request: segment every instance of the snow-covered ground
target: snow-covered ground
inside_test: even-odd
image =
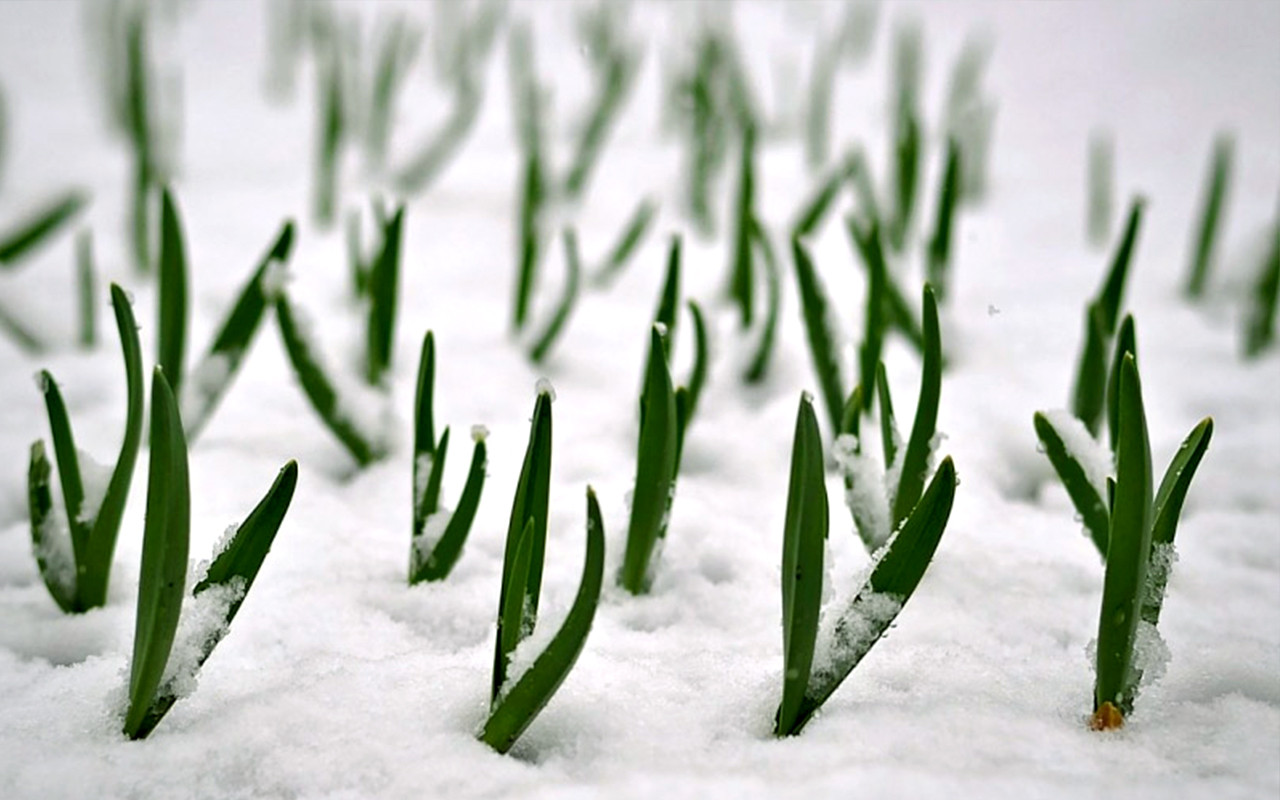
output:
[[[693,4],[641,5],[632,16],[647,47],[643,74],[574,220],[589,261],[602,253],[643,192],[662,199],[660,219],[630,268],[611,290],[586,293],[550,361],[534,369],[509,331],[518,158],[511,131],[504,46],[490,64],[479,126],[437,185],[409,202],[394,380],[396,431],[390,458],[359,471],[306,405],[272,323],[263,329],[237,380],[191,453],[193,559],[204,559],[228,525],[243,518],[288,458],[300,462],[299,490],[273,550],[231,631],[201,672],[198,687],[141,743],[120,735],[143,526],[146,451],[139,457],[106,608],[74,617],[58,613],[31,558],[25,483],[29,443],[49,433],[32,372],[48,367],[65,392],[80,446],[105,463],[114,457],[125,418],[122,368],[103,288],[101,346],[89,353],[76,349],[72,236],[65,235],[21,267],[0,274],[2,304],[53,344],[36,357],[0,344],[0,797],[788,797],[792,796],[1277,797],[1280,772],[1280,353],[1242,361],[1238,296],[1275,216],[1280,173],[1280,4],[1229,2],[883,4],[869,61],[838,79],[836,144],[861,141],[884,176],[890,30],[905,18],[921,21],[925,39],[926,213],[932,213],[945,78],[966,35],[989,34],[995,46],[984,86],[998,104],[989,198],[963,214],[943,335],[948,353],[939,426],[960,473],[953,517],[930,571],[892,629],[799,737],[778,741],[769,733],[781,686],[779,564],[791,434],[799,392],[815,390],[788,258],[778,356],[764,385],[748,388],[738,379],[751,347],[721,299],[727,240],[685,237],[685,291],[709,308],[715,336],[710,380],[688,438],[670,525],[651,595],[634,599],[609,582],[578,666],[507,757],[474,739],[487,707],[503,540],[539,376],[556,387],[551,515],[541,625],[556,624],[573,598],[584,557],[584,486],[594,485],[605,511],[610,579],[620,563],[635,456],[637,389],[669,233],[688,229],[678,209],[684,164],[678,145],[659,136],[660,67],[691,22]],[[1108,258],[1084,238],[1086,141],[1096,127],[1115,137],[1117,217],[1135,193],[1149,200],[1125,304],[1134,311],[1156,470],[1200,417],[1213,414],[1216,432],[1184,512],[1161,631],[1173,658],[1121,732],[1087,730],[1102,566],[1036,445],[1030,415],[1066,404],[1084,313]],[[266,14],[256,3],[186,2],[164,57],[181,68],[180,201],[192,265],[192,351],[201,352],[244,276],[287,215],[301,222],[291,290],[318,320],[332,361],[353,363],[362,329],[348,298],[343,236],[308,221],[315,93],[308,69],[292,105],[265,100]],[[0,72],[10,120],[0,179],[0,221],[10,221],[61,187],[84,186],[102,272],[131,290],[148,363],[154,358],[155,285],[128,267],[123,233],[128,168],[124,148],[108,135],[77,2],[0,2]],[[418,343],[430,327],[438,344],[436,419],[455,431],[444,491],[456,497],[465,476],[465,432],[475,423],[490,429],[489,476],[470,541],[448,582],[408,588],[412,405]],[[728,5],[767,108],[797,103],[815,33],[839,8],[780,2]],[[1219,129],[1236,133],[1236,167],[1210,299],[1194,308],[1179,296],[1210,143]],[[513,15],[535,17],[539,72],[553,87],[556,164],[564,164],[569,128],[589,86],[567,3],[515,3]],[[758,196],[763,220],[780,234],[811,185],[797,134],[762,144]],[[847,369],[862,325],[863,278],[838,223],[829,222],[814,242],[815,258],[837,307]],[[445,115],[445,101],[422,57],[400,101],[393,156]],[[868,564],[832,475],[831,581],[848,583]],[[901,417],[914,404],[919,365],[897,340],[886,353]],[[563,256],[552,247],[533,311],[540,320],[557,296]],[[369,185],[354,157],[344,176],[343,208],[367,204]],[[689,368],[689,324],[681,322],[675,372]],[[722,221],[734,182],[725,178],[717,195]],[[359,7],[366,23],[389,5]]]

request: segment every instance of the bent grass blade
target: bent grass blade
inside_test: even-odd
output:
[[[13,268],[73,218],[88,203],[88,194],[79,190],[72,190],[46,204],[27,218],[0,232],[0,268]]]

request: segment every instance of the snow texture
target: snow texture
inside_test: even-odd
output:
[[[231,376],[233,368],[232,360],[227,354],[215,353],[206,357],[189,373],[183,386],[181,401],[181,417],[189,425],[205,416],[214,397],[223,390]]]
[[[238,575],[225,584],[212,585],[193,597],[188,597],[184,603],[173,645],[161,683],[160,692],[180,699],[188,696],[196,689],[198,669],[214,646],[226,635],[228,628],[227,616],[232,605],[243,599],[246,587],[244,579]]]
[[[96,520],[102,502],[105,497],[113,472],[113,468],[98,462],[88,453],[77,448],[77,456],[83,490],[83,498],[78,518],[80,524],[87,524]]]
[[[1102,499],[1107,497],[1106,479],[1114,476],[1114,461],[1112,452],[1105,443],[1094,438],[1082,422],[1067,410],[1061,409],[1054,409],[1044,412],[1045,416],[1061,437],[1066,450],[1081,466],[1090,484]]]
[[[861,535],[865,537],[872,549],[878,548],[887,541],[891,533],[891,503],[886,485],[886,475],[878,460],[865,452],[859,452],[858,438],[850,434],[840,434],[833,445],[833,457],[838,468],[848,482],[845,494],[845,501],[856,521]]]

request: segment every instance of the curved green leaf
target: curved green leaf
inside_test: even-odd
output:
[[[485,477],[485,470],[487,463],[487,449],[483,435],[473,434],[475,445],[467,479],[457,505],[440,537],[429,555],[423,558],[416,547],[413,551],[410,578],[410,585],[423,581],[433,581],[445,579],[458,560],[473,523]]]
[[[1089,535],[1101,555],[1105,559],[1108,547],[1109,514],[1107,504],[1090,481],[1085,470],[1068,448],[1063,437],[1044,414],[1035,412],[1033,422],[1037,436],[1043,447],[1045,453],[1067,492]]]
[[[765,377],[775,348],[776,336],[781,304],[781,273],[773,247],[759,220],[753,220],[752,233],[753,242],[760,252],[765,274],[766,300],[766,312],[755,352],[747,369],[743,374],[743,380],[748,383],[758,383]]]
[[[1172,546],[1181,512],[1190,484],[1207,449],[1213,432],[1213,419],[1207,417],[1197,424],[1182,443],[1167,469],[1155,494],[1151,540],[1153,550],[1149,568],[1148,587],[1142,606],[1142,619],[1153,625],[1158,623],[1171,565],[1170,559],[1156,553],[1156,548]]]
[[[65,613],[76,613],[75,564],[70,541],[60,541],[66,534],[53,518],[53,501],[50,486],[51,469],[41,439],[31,445],[28,475],[28,499],[33,551],[42,580],[60,609]]]
[[[797,280],[810,353],[832,430],[839,430],[845,393],[843,389],[835,339],[829,326],[832,314],[829,302],[816,274],[813,262],[807,250],[798,238],[793,236],[791,242]]]
[[[73,190],[63,194],[11,228],[0,232],[0,267],[8,268],[16,265],[30,252],[35,249],[78,213],[88,201],[88,194],[79,190]]]
[[[530,359],[535,363],[541,363],[545,358],[563,331],[578,298],[581,274],[581,261],[576,232],[573,226],[565,227],[562,238],[565,251],[566,279],[561,297],[547,325],[536,339],[529,352]]]
[[[181,393],[185,366],[184,361],[187,330],[188,296],[188,267],[180,215],[175,200],[167,186],[161,191],[161,232],[159,262],[159,317],[157,331],[157,363],[163,370],[176,396]]]
[[[604,530],[599,507],[592,489],[587,487],[588,516],[587,531],[587,548],[582,579],[575,599],[566,618],[546,648],[516,682],[498,698],[478,737],[482,741],[501,753],[505,753],[554,694],[570,671],[582,649],[593,622],[603,582],[604,556]]]
[[[924,486],[930,450],[936,430],[941,383],[942,355],[937,305],[932,288],[926,283],[923,294],[925,344],[920,393],[912,428],[903,458],[903,466],[893,506],[893,524],[895,528],[906,518],[919,499]]]
[[[369,290],[370,302],[367,328],[366,379],[371,386],[381,386],[390,367],[393,353],[395,324],[399,286],[399,279],[403,228],[404,206],[400,205],[382,227],[380,249],[370,268],[369,277]]]

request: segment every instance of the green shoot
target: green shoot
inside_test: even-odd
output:
[[[1224,200],[1229,187],[1234,148],[1234,140],[1230,135],[1222,134],[1215,141],[1202,201],[1200,221],[1193,244],[1192,256],[1188,279],[1184,291],[1187,297],[1194,299],[1202,298],[1212,265],[1214,248],[1220,227]]]
[[[593,278],[593,283],[598,286],[606,286],[626,267],[635,251],[650,229],[658,208],[657,202],[652,197],[644,197],[640,201]]]
[[[131,739],[146,738],[178,699],[190,691],[195,675],[226,632],[253,583],[287,511],[296,486],[297,464],[291,460],[281,471],[265,497],[219,549],[192,591],[192,600],[203,607],[186,626],[181,624],[190,530],[190,493],[187,452],[178,406],[160,368],[155,369],[152,386],[151,453],[135,635],[123,732]],[[213,623],[203,618],[212,610]]]
[[[758,249],[765,271],[766,305],[765,316],[755,351],[743,376],[744,383],[758,383],[763,380],[768,370],[774,349],[781,304],[781,270],[772,244],[767,233],[758,220],[752,220],[752,245]]]
[[[993,46],[989,37],[980,35],[967,38],[955,60],[950,76],[945,103],[943,127],[946,138],[957,142],[961,172],[958,180],[959,188],[958,202],[967,204],[982,200],[987,192],[992,133],[997,110],[996,102],[988,97],[983,90],[982,81]]]
[[[678,233],[671,237],[664,279],[653,321],[661,326],[664,354],[669,361],[671,357],[671,349],[675,334],[680,293],[682,254],[682,240]]]
[[[740,328],[746,329],[752,325],[754,316],[754,271],[753,267],[752,224],[754,219],[755,185],[754,169],[755,151],[755,129],[749,126],[742,130],[741,159],[737,197],[736,199],[728,292],[738,312]]]
[[[475,445],[467,479],[456,509],[450,512],[439,507],[440,488],[447,454],[449,430],[445,429],[439,440],[435,440],[433,403],[434,393],[435,353],[433,332],[427,330],[421,353],[415,399],[415,424],[413,474],[414,502],[409,574],[410,585],[425,581],[437,581],[446,578],[459,557],[474,519],[484,481],[487,462],[486,431],[482,426],[474,426],[472,435]]]
[[[917,504],[924,486],[929,456],[936,430],[941,381],[942,360],[940,333],[937,306],[932,288],[926,283],[923,294],[925,344],[920,392],[911,432],[903,458],[901,475],[893,506],[893,528],[897,528]]]
[[[1110,449],[1114,454],[1117,450],[1117,439],[1119,431],[1119,403],[1118,399],[1120,368],[1125,354],[1132,354],[1136,360],[1137,354],[1136,329],[1132,315],[1127,313],[1116,336],[1113,359],[1109,374],[1106,390],[1107,408],[1107,418]]]
[[[1109,515],[1107,504],[1100,489],[1091,478],[1088,471],[1069,443],[1074,441],[1072,432],[1066,429],[1073,423],[1081,424],[1073,417],[1066,419],[1052,417],[1044,412],[1036,412],[1033,419],[1036,434],[1046,455],[1067,492],[1089,536],[1105,560],[1108,545]],[[1074,435],[1088,435],[1087,430]]]
[[[518,218],[519,230],[519,251],[516,290],[513,308],[513,328],[516,332],[523,330],[528,314],[531,298],[537,279],[537,272],[540,256],[540,234],[541,214],[544,197],[543,177],[540,157],[537,149],[526,153]]]
[[[951,137],[947,143],[944,169],[939,189],[936,220],[933,234],[929,241],[927,252],[926,277],[929,283],[934,286],[940,302],[945,302],[947,291],[952,246],[955,209],[961,193],[959,182],[962,173],[960,149],[955,139]]]
[[[1118,322],[1125,282],[1140,226],[1145,201],[1139,197],[1132,202],[1125,229],[1102,286],[1087,308],[1084,343],[1073,388],[1071,410],[1084,423],[1091,433],[1096,436],[1102,421],[1105,405],[1107,373],[1107,356]]]
[[[0,232],[0,268],[12,268],[27,256],[34,252],[62,227],[77,215],[88,201],[88,197],[83,191],[73,190],[44,205],[28,217]]]
[[[77,613],[105,605],[113,554],[141,438],[143,411],[142,361],[136,325],[128,298],[114,283],[111,288],[113,308],[123,351],[128,391],[126,426],[119,457],[104,486],[97,477],[87,483],[81,474],[83,456],[76,449],[67,412],[56,383],[48,372],[41,372],[40,383],[48,413],[69,531],[62,530],[51,516],[52,498],[49,486],[50,469],[41,440],[32,444],[28,486],[34,550],[43,580],[61,609],[68,613]]]
[[[1244,353],[1247,358],[1255,358],[1271,346],[1275,338],[1277,307],[1280,296],[1280,218],[1272,226],[1271,240],[1265,260],[1255,282],[1246,313],[1244,339]]]
[[[1088,203],[1086,221],[1086,236],[1089,243],[1096,247],[1102,247],[1110,236],[1113,212],[1114,148],[1112,137],[1103,131],[1094,131],[1089,138],[1087,161],[1087,190]]]
[[[604,559],[604,528],[597,500],[592,489],[587,487],[587,547],[583,574],[577,594],[566,618],[545,649],[534,658],[526,670],[497,696],[478,738],[500,753],[505,753],[550,699],[568,674],[581,651],[593,621],[603,583]]]
[[[529,352],[530,361],[541,364],[565,328],[578,297],[581,278],[581,258],[575,229],[571,225],[563,230],[562,237],[567,272],[563,292],[552,316],[540,335],[536,338]]]
[[[181,393],[183,380],[185,345],[187,329],[188,298],[187,285],[188,268],[183,233],[176,203],[168,187],[161,189],[161,233],[159,257],[159,290],[157,340],[157,364],[164,372],[174,393]]]
[[[668,514],[675,483],[680,432],[674,391],[667,363],[667,341],[661,324],[652,325],[641,407],[636,477],[625,553],[618,583],[631,594],[647,593],[651,583],[651,560],[657,543],[665,536]]]
[[[344,98],[341,45],[335,32],[331,30],[316,43],[321,50],[316,72],[318,98],[317,109],[317,139],[312,194],[312,213],[314,221],[323,228],[331,226],[335,217],[337,202],[339,162],[343,145],[349,134],[343,107]]]
[[[1148,588],[1142,603],[1142,620],[1153,626],[1158,624],[1170,571],[1172,566],[1172,548],[1180,515],[1190,484],[1207,449],[1213,432],[1213,420],[1206,417],[1198,423],[1183,441],[1167,469],[1155,494],[1152,515],[1151,553],[1148,571]]]
[[[880,229],[877,221],[873,219],[868,230],[864,231],[852,217],[849,221],[849,230],[861,254],[868,273],[864,337],[859,349],[860,385],[868,388],[862,396],[862,413],[869,413],[874,397],[870,389],[875,384],[876,370],[882,359],[883,343],[888,306],[886,299],[887,270],[881,244]]]
[[[709,362],[708,337],[703,313],[696,301],[690,300],[686,304],[693,322],[695,350],[694,360],[688,381],[675,390],[676,409],[678,421],[677,466],[678,466],[686,432],[696,409],[699,398],[707,377]]]
[[[793,259],[810,353],[832,430],[839,430],[845,396],[837,352],[838,346],[831,325],[833,316],[827,296],[819,280],[811,257],[799,238],[793,235],[791,240]]]
[[[404,208],[402,204],[382,226],[379,251],[373,260],[368,274],[370,303],[367,330],[367,342],[365,379],[370,386],[381,387],[390,368],[394,342],[394,332],[399,286],[399,278],[403,232]]]
[[[505,546],[491,692],[491,714],[500,705],[512,655],[516,648],[534,629],[540,595],[547,529],[552,438],[551,391],[549,384],[540,384],[531,425],[530,438],[517,485]]]
[[[360,425],[348,413],[342,404],[333,380],[329,377],[314,343],[310,340],[311,327],[306,317],[299,318],[299,310],[295,309],[282,287],[274,298],[277,323],[285,349],[299,382],[312,406],[325,424],[360,466],[366,466],[385,455],[385,447],[374,433],[361,430]]]
[[[94,264],[91,230],[85,229],[76,235],[76,283],[78,291],[79,309],[79,344],[86,349],[95,348],[97,341],[97,305],[95,299],[97,292],[97,283]]]
[[[860,257],[860,263],[868,270],[869,284],[874,278],[874,274],[878,269],[880,276],[879,293],[882,299],[881,308],[876,323],[882,335],[891,327],[901,333],[916,350],[923,353],[924,339],[921,327],[905,297],[888,270],[883,244],[885,233],[877,218],[870,213],[861,217],[850,215],[845,219],[851,240]]]
[[[601,4],[593,10],[585,13],[580,25],[582,44],[590,59],[593,68],[594,94],[576,143],[574,154],[565,182],[565,195],[571,199],[580,197],[599,156],[606,134],[615,121],[637,73],[638,55],[634,47],[624,40],[618,6]]]
[[[815,656],[823,588],[823,563],[828,514],[820,436],[808,394],[801,398],[793,447],[784,534],[782,591],[784,647],[783,695],[775,719],[774,733],[778,736],[797,735],[892,624],[924,575],[948,522],[957,482],[953,462],[947,457],[902,525],[877,556],[869,578],[840,613],[821,656]]]
[[[861,152],[852,150],[839,165],[829,171],[802,206],[791,228],[795,235],[802,238],[808,236],[818,229],[827,216],[841,188],[854,180],[854,174],[863,167]]]
[[[922,51],[922,35],[918,24],[912,23],[899,26],[894,39],[894,64],[891,89],[895,104],[892,166],[892,213],[886,220],[886,240],[895,252],[903,252],[914,214],[921,159],[921,125],[918,102],[920,92]]]

